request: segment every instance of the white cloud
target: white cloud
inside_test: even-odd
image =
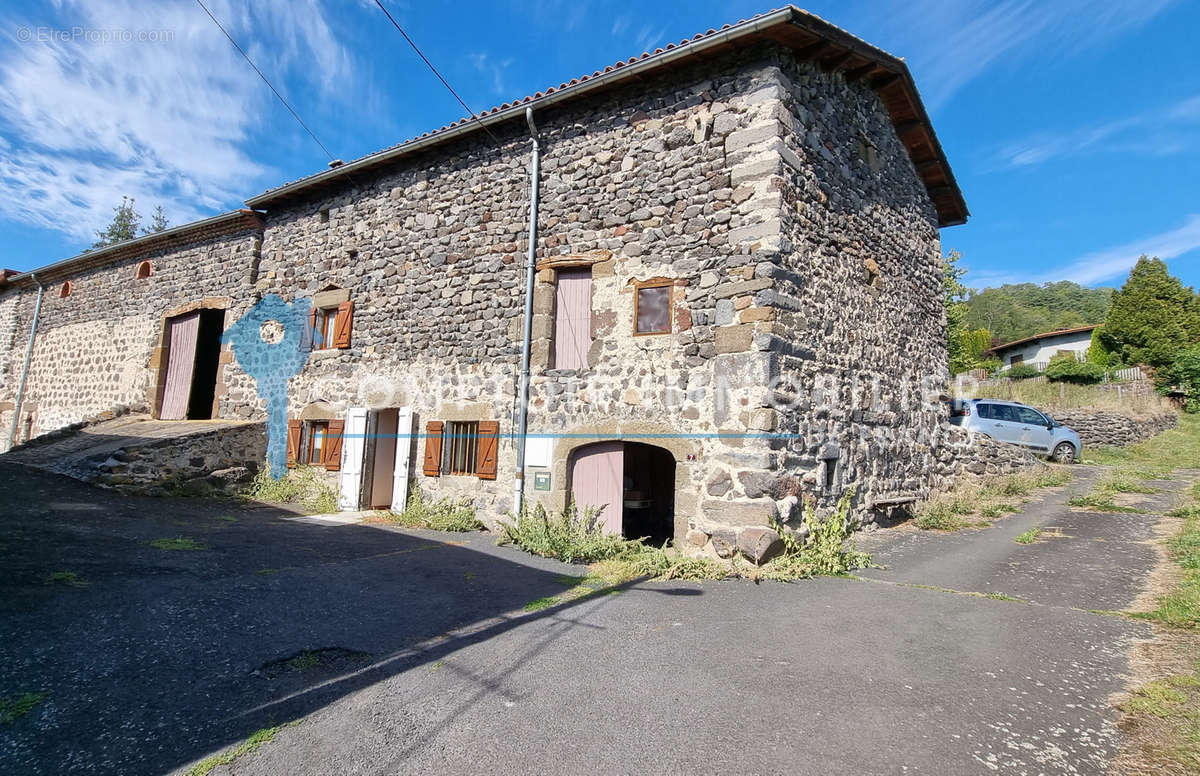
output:
[[[908,58],[931,110],[943,105],[953,94],[987,70],[1005,62],[1016,64],[1035,55],[1044,64],[1057,55],[1074,55],[1141,26],[1177,0],[1000,0],[964,0],[950,4],[942,0],[908,0],[891,4],[886,14],[878,14],[878,6],[867,18],[887,18],[887,26],[871,39],[893,41],[894,53]]]
[[[1086,255],[1073,262],[1052,277],[1046,276],[1048,280],[1062,279],[1071,280],[1085,285],[1122,276],[1133,266],[1141,255],[1154,256],[1167,260],[1182,256],[1200,248],[1200,214],[1194,214],[1187,217],[1182,226],[1165,232],[1125,244]]]
[[[511,57],[498,61],[493,59],[485,52],[467,54],[472,64],[479,73],[489,79],[491,91],[498,97],[507,98],[515,96],[507,94],[507,87],[505,79],[506,70],[515,62]]]
[[[267,88],[195,3],[129,0],[100,4],[65,0],[54,9],[57,23],[9,19],[9,29],[29,28],[35,38],[0,49],[0,133],[10,149],[0,160],[0,217],[62,232],[86,242],[107,222],[123,194],[133,196],[145,217],[160,202],[176,224],[235,205],[270,174],[249,152],[258,133],[279,128],[262,126],[263,116],[279,110]],[[224,0],[213,0],[208,6],[286,97],[289,85],[332,96],[351,75],[351,59],[333,37],[317,0],[268,0],[232,7]],[[159,40],[148,42],[95,39],[37,40],[41,23],[48,29],[159,31]]]
[[[1005,145],[996,153],[993,168],[1033,166],[1055,158],[1117,152],[1164,156],[1183,152],[1200,150],[1200,143],[1196,142],[1197,125],[1200,121],[1200,97],[1194,97],[1177,103],[1165,109],[1159,109],[1093,126],[1058,133],[1042,132]]]

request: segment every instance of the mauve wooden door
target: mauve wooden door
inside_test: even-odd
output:
[[[554,364],[556,369],[582,369],[588,367],[587,358],[591,343],[590,325],[591,307],[591,269],[560,270],[557,275],[554,344]]]
[[[180,420],[186,418],[195,362],[200,316],[199,311],[168,319],[168,356],[167,371],[159,417],[164,420]]]
[[[616,534],[622,533],[623,486],[624,482],[623,473],[624,446],[622,442],[600,442],[582,448],[574,454],[571,470],[571,491],[579,515],[583,515],[587,507],[603,507],[601,518],[606,532]]]

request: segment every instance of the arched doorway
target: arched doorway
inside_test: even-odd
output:
[[[601,518],[606,530],[630,538],[646,538],[651,545],[659,546],[674,537],[675,459],[669,451],[653,445],[631,442],[607,441],[587,445],[572,451],[569,464],[571,495],[581,515],[588,508],[602,509]]]

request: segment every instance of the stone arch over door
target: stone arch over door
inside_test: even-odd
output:
[[[147,405],[151,414],[156,419],[161,417],[162,403],[168,375],[169,339],[170,321],[194,312],[211,310],[225,312],[227,317],[233,300],[229,297],[210,297],[185,303],[165,311],[160,318],[158,340],[150,356]],[[227,391],[224,374],[226,365],[233,360],[231,345],[220,345],[218,356],[210,417],[219,418],[220,401]]]
[[[551,492],[543,500],[548,508],[556,510],[564,509],[570,495],[570,466],[576,451],[596,443],[637,444],[657,448],[674,462],[672,509],[673,514],[672,537],[677,546],[681,546],[689,529],[689,523],[695,520],[699,504],[699,484],[694,481],[695,468],[703,448],[699,440],[680,436],[678,431],[664,424],[641,421],[630,421],[625,423],[589,425],[572,428],[556,440],[551,472],[553,486]]]

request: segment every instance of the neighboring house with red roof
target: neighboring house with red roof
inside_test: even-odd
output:
[[[752,557],[770,544],[770,520],[794,518],[801,500],[828,507],[852,487],[861,520],[926,494],[947,458],[938,446],[945,413],[932,397],[947,376],[940,227],[965,222],[968,211],[905,62],[802,10],[786,7],[636,57],[248,199],[249,212],[236,212],[13,277],[0,293],[0,331],[7,334],[0,387],[0,420],[34,435],[77,421],[106,403],[126,401],[156,417],[262,418],[264,402],[219,335],[267,293],[313,305],[307,363],[287,384],[290,462],[331,472],[347,508],[386,506],[410,478],[428,495],[468,499],[493,526],[518,493],[556,508],[574,500],[603,507],[610,528],[724,556],[739,549]],[[529,431],[524,479],[519,477],[516,413],[525,326],[531,331]],[[537,127],[540,195],[533,295],[525,293],[533,146],[528,115]],[[14,407],[39,283],[46,289],[24,404]]]
[[[1042,371],[1046,368],[1051,358],[1057,355],[1067,353],[1081,361],[1085,359],[1091,343],[1092,333],[1102,324],[1094,324],[1042,333],[1023,338],[994,347],[986,353],[1000,360],[1005,370],[1018,363],[1028,364]]]

